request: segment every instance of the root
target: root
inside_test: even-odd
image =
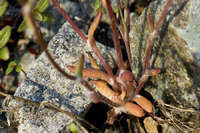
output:
[[[159,108],[161,112],[164,117],[165,118],[156,117],[155,115],[154,119],[155,119],[160,123],[168,123],[168,124],[173,126],[176,130],[183,132],[183,133],[194,132],[200,131],[200,124],[199,119],[200,115],[200,111],[199,111],[192,109],[185,109],[177,107],[167,104],[166,105],[163,101],[159,100],[157,105]],[[198,118],[195,120],[189,119],[192,117]]]

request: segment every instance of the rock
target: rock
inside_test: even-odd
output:
[[[77,17],[83,20],[88,17],[88,14],[90,17],[93,12],[92,8],[89,6],[89,2],[82,2],[81,4],[78,2],[73,1],[69,0],[58,0],[60,4],[60,5],[70,17],[74,20],[75,17]],[[46,40],[49,41],[58,31],[58,29],[67,21],[64,18],[57,9],[52,3],[53,2],[49,2],[51,3],[47,10],[50,14],[54,16],[55,20],[55,22],[53,23],[41,22],[40,24],[41,30]],[[80,24],[83,23],[81,20]],[[84,11],[84,15],[83,13]]]
[[[15,77],[12,75],[6,75],[3,77],[2,84],[6,85],[5,86],[5,91],[9,91],[7,92],[11,91],[9,92],[15,92],[16,88],[17,87],[13,86],[14,80],[15,82]]]
[[[21,57],[20,64],[25,72],[28,72],[36,58],[37,57],[33,54],[31,54],[28,50],[25,54],[24,52],[24,55]],[[24,73],[22,72],[20,72],[18,76],[18,83],[21,83],[26,77]]]
[[[32,66],[30,70],[27,74],[27,78],[23,82],[20,87],[18,87],[14,95],[37,102],[48,101],[60,107],[61,109],[70,111],[74,114],[83,116],[87,110],[91,102],[88,93],[87,89],[75,81],[68,80],[51,65],[46,57],[45,53],[42,53]],[[9,103],[9,107],[14,110],[17,118],[16,119],[19,123],[18,132],[23,133],[30,133],[34,131],[36,133],[41,133],[45,132],[52,133],[58,133],[63,127],[67,125],[72,121],[67,115],[47,109],[38,110],[38,107],[33,107],[27,104],[15,103],[17,102],[13,100]],[[83,55],[86,51],[90,51],[90,46],[89,48],[72,29],[66,22],[59,31],[53,38],[49,43],[48,50],[52,53],[55,60],[59,65],[62,69],[67,71],[66,65],[71,65],[76,63],[83,52]],[[111,52],[112,49],[106,48],[99,44],[99,47],[102,53],[106,53]],[[89,66],[88,59],[87,60],[86,66]]]
[[[197,7],[200,3],[194,0],[188,1],[176,0],[178,1],[173,1],[173,5],[170,7],[170,11],[167,16],[165,20],[163,25],[160,30],[159,35],[154,41],[153,45],[152,54],[149,63],[149,68],[160,68],[161,72],[160,74],[150,78],[144,87],[144,90],[148,91],[156,101],[157,100],[162,99],[164,102],[178,107],[191,108],[198,110],[200,109],[200,68],[198,65],[197,61],[193,58],[194,52],[190,50],[191,46],[199,47],[195,43],[199,38],[195,37],[200,28],[197,28],[190,30],[193,23],[199,21],[196,16],[195,20],[190,11],[193,10],[193,13],[198,13],[199,8],[195,11],[191,8]],[[147,9],[143,11],[142,16],[137,16],[133,14],[131,18],[132,22],[130,34],[131,46],[131,50],[133,62],[133,72],[136,76],[138,80],[141,76],[144,59],[144,55],[147,44],[147,38],[149,34],[149,26],[147,20]],[[161,1],[153,1],[149,8],[152,14],[152,18],[155,24],[159,19],[161,13],[168,0],[163,0]],[[186,37],[188,33],[190,36]],[[197,39],[189,38],[194,37]],[[197,125],[199,122],[197,119]]]
[[[200,5],[200,1],[191,0],[190,5],[188,8],[183,8],[185,9],[188,16],[184,19],[186,20],[187,19],[185,26],[183,28],[175,27],[174,27],[177,32],[187,43],[194,58],[198,63],[200,66],[200,45],[198,45],[200,40],[200,22],[199,24],[200,16],[200,11],[199,7]],[[181,16],[180,14],[179,16]]]
[[[147,132],[150,133],[158,133],[158,128],[157,130],[158,124],[155,120],[154,121],[152,117],[146,117],[143,122],[144,124],[144,126]]]

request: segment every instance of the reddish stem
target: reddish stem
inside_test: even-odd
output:
[[[55,61],[52,56],[46,48],[47,45],[44,39],[43,38],[39,28],[37,27],[36,22],[34,18],[34,14],[33,16],[31,9],[30,12],[28,9],[28,12],[25,12],[23,9],[26,7],[23,7],[22,11],[23,11],[24,16],[29,19],[30,19],[30,22],[33,27],[33,30],[36,40],[40,46],[41,49],[43,49],[41,50],[45,52],[48,58],[51,63],[56,69],[57,70],[67,78],[71,80],[76,80],[76,77],[71,75],[70,75],[63,70],[62,69]],[[88,82],[82,79],[80,79],[81,84],[85,86],[88,90],[93,91],[95,90],[88,84]],[[33,8],[28,5],[29,3],[26,5],[25,6],[28,6],[29,8]]]
[[[89,43],[93,51],[100,60],[106,70],[109,75],[113,80],[114,82],[114,75],[110,67],[105,60],[101,54],[97,46],[96,45],[94,38],[94,32],[100,21],[102,14],[100,11],[98,14],[91,25],[88,32],[88,37]]]
[[[150,53],[151,55],[152,44],[154,37],[154,36],[151,32],[148,39],[148,43],[145,53],[145,59],[144,63],[143,72],[144,73],[148,67],[149,63]]]
[[[125,8],[127,12],[126,25],[125,29],[126,27],[125,39],[125,43],[127,55],[128,55],[129,65],[132,66],[132,61],[131,57],[130,44],[129,37],[130,23],[130,11],[128,7],[129,6],[127,2],[126,8]]]
[[[157,23],[155,30],[158,31],[160,28],[165,18],[169,8],[171,6],[172,2],[172,0],[168,0],[168,3],[165,5],[164,10],[163,10],[159,20]]]
[[[118,62],[119,62],[118,66],[121,70],[124,69],[124,64],[123,57],[121,52],[120,45],[119,43],[117,30],[115,22],[115,18],[111,5],[110,0],[105,0],[106,8],[111,21],[111,23],[113,34],[113,38],[115,46],[116,51],[118,58]]]
[[[169,8],[172,3],[172,0],[168,0],[168,2],[164,8],[164,9],[161,14],[160,18],[156,25],[156,28],[154,29],[152,31],[152,28],[154,28],[153,25],[153,23],[151,17],[150,19],[151,15],[148,15],[148,21],[151,27],[151,32],[148,38],[148,42],[147,45],[148,43],[145,53],[145,59],[144,63],[143,72],[144,73],[148,67],[149,64],[148,64],[151,52],[152,47],[152,43],[155,37],[155,35],[160,28],[163,23],[164,19],[166,16],[167,12]]]
[[[148,22],[150,26],[150,29],[151,33],[152,33],[154,29],[154,25],[152,19],[152,15],[149,13],[147,17]]]
[[[54,5],[63,16],[66,20],[68,22],[69,22],[72,27],[79,35],[83,40],[83,41],[87,42],[87,37],[83,34],[85,33],[81,32],[77,25],[75,24],[67,14],[60,6],[59,2],[56,0],[51,0]]]

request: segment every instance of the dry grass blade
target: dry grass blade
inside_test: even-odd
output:
[[[12,96],[8,94],[1,92],[0,91],[0,95],[7,97],[12,97],[14,100],[25,103],[29,105],[36,106],[40,108],[47,108],[55,111],[60,112],[65,114],[75,121],[75,122],[79,124],[78,120],[79,121],[81,121],[88,125],[93,129],[94,129],[99,132],[101,132],[100,130],[90,123],[84,119],[80,117],[77,115],[71,113],[71,112],[64,110],[61,109],[57,106],[51,103],[47,102],[36,102],[26,99],[16,96]],[[7,112],[10,112],[10,110],[7,110]],[[12,109],[11,112],[12,114]]]

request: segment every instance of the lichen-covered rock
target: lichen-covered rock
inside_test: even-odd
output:
[[[67,79],[53,67],[46,57],[45,53],[42,53],[40,56],[32,66],[30,70],[27,74],[27,78],[23,82],[20,87],[17,88],[15,95],[32,101],[38,102],[42,102],[47,101],[52,103],[60,107],[61,109],[70,111],[72,114],[83,115],[87,110],[91,102],[88,93],[87,89],[82,86],[78,82],[69,80]],[[17,117],[16,119],[19,123],[18,132],[23,133],[40,133],[46,132],[51,133],[55,133],[59,132],[62,128],[70,123],[71,119],[66,115],[52,110],[46,109],[38,110],[38,107],[33,107],[27,104],[16,103],[14,100],[9,103],[9,107],[16,111],[15,113]],[[48,49],[53,56],[55,60],[59,65],[62,69],[67,71],[66,66],[69,65],[74,65],[79,59],[80,55],[85,53],[87,51],[91,51],[90,47],[85,43],[81,39],[66,22],[59,31],[53,38],[49,43]],[[103,47],[101,44],[97,44],[102,53],[106,53],[111,52],[111,49]],[[87,62],[86,61],[87,68],[89,65],[88,58],[86,58]]]
[[[72,19],[73,21],[74,19],[76,23],[78,23],[80,27],[84,30],[87,25],[87,23],[92,19],[89,17],[93,17],[92,12],[93,14],[93,10],[91,6],[89,4],[93,2],[86,1],[82,2],[69,0],[58,0],[59,4],[60,2],[60,6]],[[40,22],[40,28],[43,34],[43,37],[48,41],[57,33],[59,29],[66,21],[65,19],[54,5],[50,2],[49,6],[45,12],[46,12],[50,14],[54,17],[55,21],[56,22]]]
[[[151,58],[149,62],[149,68],[161,68],[161,73],[153,77],[149,78],[148,82],[145,84],[144,89],[152,95],[155,100],[159,100],[161,99],[165,102],[179,107],[192,108],[199,110],[200,108],[200,68],[197,63],[194,59],[191,51],[189,46],[194,45],[190,43],[194,40],[187,41],[189,40],[179,32],[182,30],[188,31],[188,25],[196,21],[190,19],[190,10],[193,10],[194,3],[200,3],[193,0],[189,1],[178,0],[174,1],[166,18],[163,25],[160,30],[159,34],[154,41],[153,46]],[[150,29],[149,25],[147,21],[147,15],[148,11],[147,9],[143,11],[141,16],[132,15],[132,22],[130,35],[131,39],[131,50],[133,62],[133,72],[136,76],[138,80],[141,75],[144,61],[144,57],[145,49],[147,45],[147,40],[149,33]],[[152,13],[154,23],[156,24],[160,17],[162,11],[168,0],[164,0],[160,1],[155,1],[151,3],[149,11]]]

